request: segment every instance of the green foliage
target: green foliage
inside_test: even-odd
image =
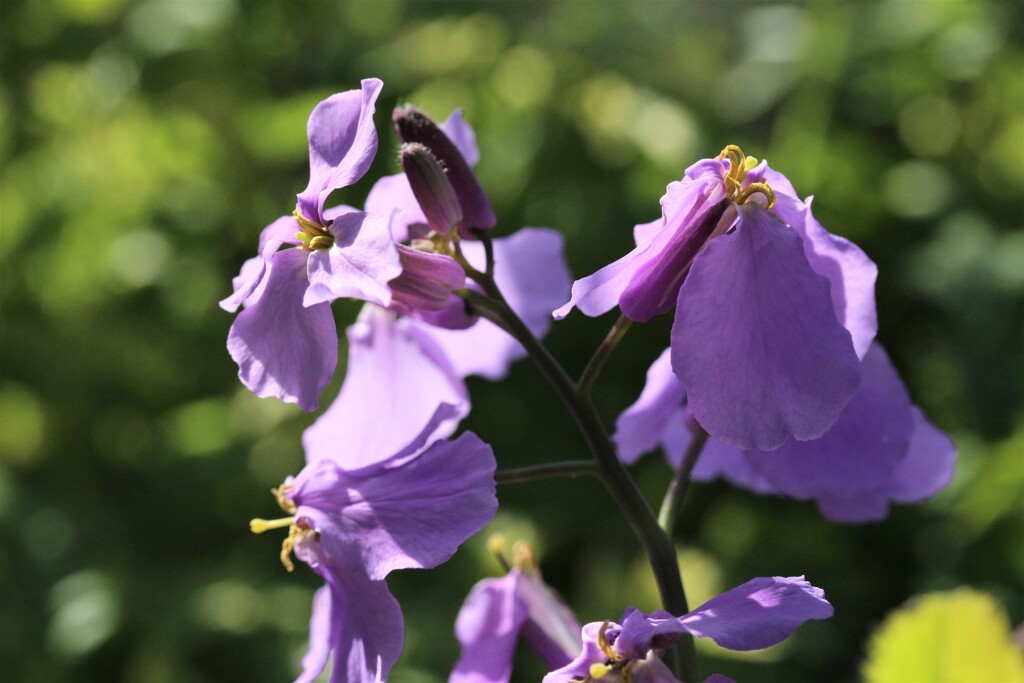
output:
[[[866,683],[901,683],[911,681],[928,681],[932,683],[1018,683],[1024,680],[1024,654],[1013,639],[1008,618],[992,595],[966,589],[961,589],[953,592],[924,594],[890,615],[871,637],[863,670]]]

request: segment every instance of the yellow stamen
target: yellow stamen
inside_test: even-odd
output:
[[[301,528],[293,524],[290,528],[288,537],[282,542],[282,548],[280,554],[280,559],[282,564],[288,572],[294,571],[294,565],[290,557],[295,544],[305,536],[312,531],[307,528]]]
[[[282,484],[279,488],[270,489],[281,509],[290,514],[296,513],[296,507],[293,501],[287,497],[294,488],[294,484]]]
[[[514,564],[521,570],[530,573],[537,573],[538,569],[538,565],[534,549],[528,544],[522,541],[517,541],[513,547]]]
[[[334,236],[327,228],[307,218],[297,209],[292,214],[295,218],[302,232],[296,233],[296,237],[302,242],[302,248],[312,251],[313,250],[330,248],[334,243]]]
[[[735,197],[734,201],[741,205],[754,194],[759,193],[764,195],[767,201],[767,208],[770,209],[774,206],[775,200],[775,193],[766,182],[752,183]]]
[[[593,663],[589,669],[589,674],[590,678],[596,680],[600,679],[613,670],[613,668],[609,665],[601,663]]]
[[[618,653],[613,650],[605,635],[610,626],[610,622],[605,621],[600,628],[598,633],[597,644],[599,648],[609,660],[616,661],[623,658]]]
[[[263,533],[269,530],[290,527],[294,522],[294,517],[288,517],[271,520],[266,520],[259,518],[255,518],[250,521],[250,529],[252,533],[259,534]]]

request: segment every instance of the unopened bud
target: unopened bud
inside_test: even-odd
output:
[[[459,224],[463,216],[459,201],[451,184],[438,161],[424,145],[416,143],[402,144],[401,153],[401,162],[413,192],[428,221],[430,228],[439,234],[446,235]]]
[[[404,143],[418,143],[426,147],[441,165],[457,197],[462,210],[462,218],[458,226],[460,235],[467,238],[473,237],[471,229],[491,229],[497,222],[486,194],[466,160],[456,146],[433,120],[417,108],[410,106],[396,108],[393,114],[393,121],[398,135]]]
[[[449,305],[452,292],[465,286],[465,273],[460,265],[452,258],[446,255],[419,251],[403,245],[398,245],[399,258],[403,269],[399,276],[388,283],[392,293],[392,300],[389,308],[399,313],[406,314],[418,311],[440,311]]]

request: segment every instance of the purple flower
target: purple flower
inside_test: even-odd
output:
[[[335,401],[302,437],[308,453],[326,450],[336,443],[368,442],[365,447],[354,448],[349,452],[361,454],[359,462],[368,465],[373,457],[384,457],[419,433],[440,402],[455,406],[450,418],[441,423],[434,437],[449,436],[470,410],[470,401],[464,378],[474,374],[494,380],[503,378],[512,362],[526,354],[520,344],[490,321],[474,318],[466,329],[449,329],[436,326],[426,316],[403,317],[369,304],[349,331],[349,356],[345,380]],[[564,263],[561,234],[545,229],[525,228],[508,237],[494,240],[495,278],[511,307],[519,314],[534,333],[541,337],[551,326],[550,305],[564,296],[570,279]],[[463,242],[462,250],[470,264],[483,268],[485,251],[481,243]],[[387,419],[388,430],[365,430],[360,427],[369,421]],[[464,314],[464,302],[459,298],[453,304]]]
[[[799,201],[787,179],[730,145],[717,159],[705,159],[690,167],[682,180],[669,185],[662,201],[662,220],[636,226],[634,251],[574,284],[570,301],[553,313],[563,319],[574,306],[595,317],[618,305],[627,317],[641,322],[676,308],[671,338],[672,368],[689,389],[689,403],[698,422],[715,437],[738,448],[775,449],[790,436],[802,441],[819,437],[833,424],[859,384],[858,356],[865,354],[876,331],[873,289],[877,268],[856,245],[826,232],[812,216],[809,204]]]
[[[290,528],[282,549],[282,561],[290,571],[292,551],[327,582],[315,598],[309,648],[299,680],[304,683],[317,677],[333,653],[332,683],[371,683],[383,681],[403,648],[403,622],[400,608],[383,580],[394,569],[434,567],[448,560],[460,544],[491,520],[497,508],[493,475],[496,466],[491,448],[470,432],[452,441],[429,442],[439,422],[449,417],[452,407],[443,405],[418,438],[396,453],[367,467],[343,467],[344,454],[317,454],[296,477],[288,479],[274,494],[289,517],[276,521],[252,520],[252,530],[258,533],[275,528]],[[347,448],[343,441],[336,448]]]
[[[332,191],[353,184],[367,172],[379,144],[372,118],[382,81],[367,78],[360,89],[333,95],[315,106],[308,123],[310,178],[307,188],[297,196],[297,206],[292,216],[279,218],[261,233],[258,256],[246,262],[233,282],[234,293],[220,303],[231,313],[244,306],[228,333],[228,351],[239,366],[239,380],[259,396],[275,396],[310,411],[317,407],[317,397],[328,382],[337,362],[337,337],[329,302],[340,297],[353,297],[383,305],[391,304],[392,294],[387,284],[402,272],[399,254],[390,234],[388,214],[367,214],[344,206],[325,210],[325,202]]]
[[[505,577],[485,579],[475,585],[460,610],[456,623],[456,635],[462,647],[462,653],[449,679],[449,683],[509,683],[516,645],[520,633],[552,668],[563,667],[572,661],[580,649],[580,625],[571,611],[554,591],[544,583],[534,566],[516,566]]]
[[[661,660],[661,652],[673,645],[680,633],[711,639],[726,649],[745,651],[767,648],[785,640],[805,621],[830,618],[834,612],[822,591],[800,577],[760,577],[723,593],[688,614],[677,617],[661,610],[647,615],[633,608],[626,609],[621,625],[611,622],[594,622],[583,627],[583,649],[574,662],[544,677],[544,683],[579,683],[600,680],[604,683],[679,683]],[[729,680],[712,676],[709,681]]]
[[[774,451],[739,450],[712,437],[706,444],[691,476],[700,482],[722,477],[738,486],[763,494],[781,494],[804,500],[815,500],[822,514],[836,522],[866,522],[885,518],[890,502],[912,503],[931,497],[948,483],[953,473],[955,448],[949,438],[930,423],[919,408],[913,405],[891,362],[879,344],[873,344],[862,361],[863,381],[831,430],[817,440],[805,441],[788,440]],[[644,453],[662,446],[670,462],[677,468],[691,439],[691,415],[686,388],[670,370],[670,354],[667,349],[649,369],[646,385],[639,399],[618,417],[615,438],[622,461],[632,463]]]

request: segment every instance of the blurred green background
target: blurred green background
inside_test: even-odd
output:
[[[318,100],[372,75],[386,82],[377,117],[382,149],[369,176],[341,198],[359,206],[376,177],[396,170],[396,144],[387,122],[390,108],[410,100],[441,119],[460,106],[476,129],[483,159],[477,170],[499,216],[501,235],[527,224],[564,230],[572,271],[585,275],[629,249],[632,224],[655,219],[663,188],[694,160],[734,143],[789,175],[827,229],[857,241],[879,265],[880,335],[917,401],[960,444],[959,471],[950,488],[926,505],[895,509],[884,524],[845,528],[824,522],[808,504],[756,497],[719,484],[694,488],[678,536],[693,604],[757,575],[806,574],[836,605],[835,619],[810,624],[783,647],[746,657],[708,651],[702,667],[745,681],[856,681],[868,636],[890,611],[918,592],[968,586],[990,593],[1015,625],[1024,620],[1022,494],[1024,487],[1024,46],[1024,5],[1016,1],[760,2],[334,2],[251,0],[5,0],[0,11],[0,289],[2,296],[0,411],[0,668],[6,681],[282,681],[298,672],[315,578],[303,565],[291,576],[278,563],[278,538],[248,534],[247,519],[277,513],[268,489],[302,466],[299,434],[314,419],[292,406],[254,398],[239,385],[223,343],[232,318],[216,306],[266,223],[290,210],[307,177],[305,118]],[[636,542],[596,483],[555,481],[502,489],[497,531],[536,543],[548,581],[563,591],[583,620],[615,618],[628,603],[653,609],[656,595]],[[393,574],[389,584],[405,608],[408,641],[393,681],[444,681],[457,652],[451,623],[471,583],[496,571],[481,534],[439,570]],[[533,368],[522,361],[500,385],[471,379],[475,410],[465,424],[488,439],[505,465],[584,456],[583,444]],[[610,420],[637,396],[647,367],[667,343],[669,316],[632,331],[599,382],[596,399]],[[574,316],[549,335],[553,351],[576,374],[613,320]],[[636,469],[645,493],[659,498],[670,472],[658,456]],[[538,681],[544,669],[524,651],[515,680]],[[358,313],[354,302],[338,302],[335,314],[344,325]],[[321,404],[338,390],[341,368]]]

